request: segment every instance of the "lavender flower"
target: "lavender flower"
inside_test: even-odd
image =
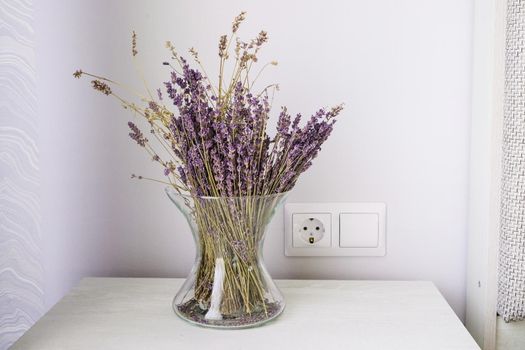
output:
[[[215,277],[218,266],[223,266],[225,298],[221,301],[220,312],[230,322],[236,322],[240,325],[254,323],[274,315],[282,309],[277,302],[268,301],[264,275],[259,272],[258,249],[264,234],[264,228],[273,213],[279,196],[265,196],[291,190],[302,173],[310,167],[330,134],[342,106],[319,109],[303,123],[301,114],[292,115],[284,105],[279,111],[275,131],[268,132],[273,92],[278,91],[277,85],[270,85],[261,91],[254,88],[259,72],[253,80],[250,74],[278,64],[273,60],[258,70],[259,51],[268,40],[267,32],[261,30],[255,38],[245,42],[236,36],[245,15],[244,11],[232,21],[232,34],[221,36],[219,42],[219,80],[214,82],[205,73],[196,49],[190,49],[192,64],[177,52],[171,42],[166,43],[172,61],[161,64],[168,69],[165,82],[153,97],[149,89],[140,102],[130,102],[118,94],[119,90],[112,91],[114,81],[78,69],[74,74],[75,79],[87,76],[93,78],[93,88],[107,95],[112,95],[127,109],[146,119],[150,138],[158,143],[152,145],[134,122],[129,122],[130,136],[139,146],[144,147],[153,161],[160,165],[165,177],[160,179],[131,175],[135,179],[152,180],[171,185],[178,193],[190,195],[182,197],[199,232],[197,242],[200,252],[193,290],[189,300],[177,306],[180,312],[197,322],[208,324],[206,317],[211,304],[211,295],[216,282]],[[235,60],[233,71],[228,67],[229,46],[233,46]],[[135,31],[132,33],[131,56],[138,55]],[[210,200],[208,196],[220,198]],[[252,196],[264,196],[256,199]]]
[[[134,123],[128,123],[131,130],[129,136],[142,147],[147,147],[154,160],[163,166],[164,175],[177,180],[176,187],[183,191],[196,195],[233,197],[264,195],[292,190],[299,176],[308,168],[333,130],[335,118],[342,110],[342,106],[336,106],[330,109],[319,109],[301,126],[302,114],[297,114],[293,117],[283,105],[277,117],[277,128],[271,135],[267,129],[271,109],[268,86],[262,92],[253,90],[253,81],[245,77],[246,69],[258,61],[258,52],[268,40],[268,34],[261,30],[255,39],[245,42],[236,38],[234,48],[237,61],[232,81],[224,81],[226,77],[222,68],[229,55],[229,40],[227,35],[221,36],[218,44],[221,67],[218,87],[199,69],[191,66],[185,58],[178,54],[171,42],[166,44],[176,65],[163,61],[164,66],[169,68],[168,77],[162,89],[156,89],[156,100],[146,100],[142,106],[127,101],[116,95],[125,107],[145,117],[149,122],[152,135],[173,158],[164,163],[148,144],[148,140]],[[115,95],[109,86],[110,80],[78,70],[73,74],[77,78],[87,75],[96,78],[92,83],[95,89],[107,95]],[[245,18],[245,13],[241,13],[232,23],[232,33],[236,34],[241,23]],[[194,62],[202,67],[197,51],[192,48],[190,52]],[[132,56],[137,54],[136,33],[132,33]],[[277,62],[273,61],[264,66],[275,66]],[[278,86],[272,85],[275,92]]]
[[[248,247],[245,240],[236,240],[231,242],[231,244],[236,253],[236,254],[239,258],[245,262],[247,262],[250,256]]]
[[[132,56],[136,56],[138,54],[137,47],[137,36],[134,30],[132,33]]]
[[[144,137],[143,133],[140,130],[132,121],[128,122],[128,125],[132,132],[128,134],[132,139],[136,141],[141,147],[145,147],[145,146],[148,141],[148,139]]]

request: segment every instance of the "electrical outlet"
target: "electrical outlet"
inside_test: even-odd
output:
[[[293,235],[293,247],[330,247],[331,243],[331,213],[294,213],[292,217]]]
[[[331,203],[287,203],[284,208],[285,248],[285,256],[384,256],[386,252],[386,203],[370,202],[353,202],[339,203],[333,202]]]

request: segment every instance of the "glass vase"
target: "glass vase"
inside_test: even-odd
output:
[[[222,328],[246,328],[260,325],[279,316],[284,309],[285,303],[282,295],[268,273],[263,261],[262,250],[267,227],[277,209],[285,200],[287,193],[264,196],[230,197],[196,197],[179,194],[169,186],[166,190],[169,197],[184,215],[191,229],[196,247],[196,259],[188,277],[174,298],[173,307],[176,314],[188,322],[207,327]]]

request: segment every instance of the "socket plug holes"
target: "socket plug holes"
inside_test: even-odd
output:
[[[323,222],[318,219],[313,217],[309,217],[301,222],[298,228],[299,229],[302,240],[311,245],[313,245],[318,242],[321,241],[324,236],[325,232],[325,228]]]

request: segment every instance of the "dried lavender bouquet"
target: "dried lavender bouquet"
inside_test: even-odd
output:
[[[198,254],[194,286],[177,306],[180,312],[197,322],[208,323],[228,318],[236,322],[233,326],[256,321],[260,317],[268,316],[277,309],[267,294],[267,282],[257,266],[265,228],[283,194],[292,189],[301,173],[307,170],[331,132],[342,105],[327,109],[319,109],[304,124],[300,113],[293,117],[284,106],[280,109],[276,133],[270,135],[267,130],[271,107],[271,98],[278,85],[270,85],[256,92],[254,86],[263,69],[277,62],[269,62],[252,74],[257,65],[259,51],[268,39],[267,32],[261,31],[255,39],[245,42],[236,35],[245,15],[244,11],[233,20],[231,35],[221,35],[218,46],[219,74],[216,84],[206,75],[197,51],[192,48],[189,52],[196,67],[192,67],[169,41],[166,45],[171,54],[171,61],[162,63],[170,70],[170,79],[154,94],[148,93],[137,102],[130,101],[115,91],[123,86],[112,80],[80,70],[74,73],[75,78],[90,77],[94,89],[116,98],[124,107],[143,117],[149,132],[144,133],[133,122],[129,122],[130,137],[152,157],[163,169],[165,181],[132,175],[133,178],[146,179],[168,184],[171,192],[170,196],[191,219],[190,224],[194,223]],[[221,297],[218,315],[210,316],[218,271],[221,278],[220,289]],[[137,55],[136,33],[132,35],[132,57]],[[231,75],[225,73],[228,62],[232,66]]]

